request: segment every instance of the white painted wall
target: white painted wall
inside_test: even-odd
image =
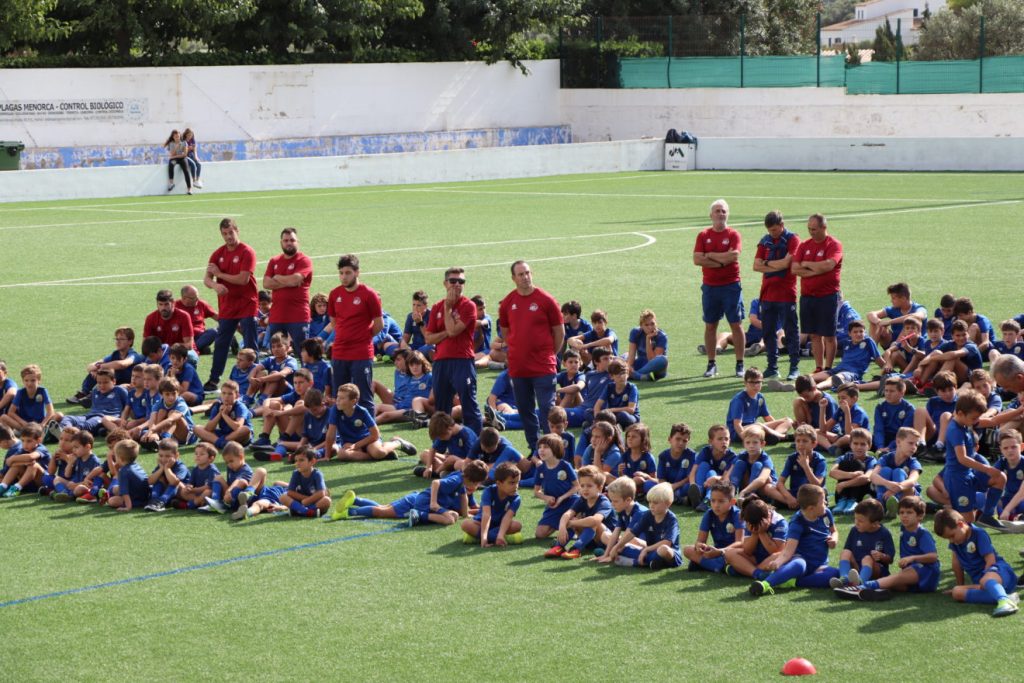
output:
[[[449,63],[384,64],[35,70],[0,69],[0,139],[23,140],[30,147],[151,144],[162,144],[172,128],[194,127],[199,141],[250,140],[375,133],[437,131],[554,125],[561,122],[558,97],[559,61],[528,62],[532,74],[525,76],[505,62],[489,66],[479,62]],[[132,114],[104,119],[90,114],[45,117],[37,112],[4,113],[3,104],[37,102],[91,102],[99,100],[131,101]]]
[[[301,158],[206,163],[203,167],[203,181],[207,189],[219,192],[237,192],[344,187],[389,184],[415,184],[585,173],[654,170],[663,169],[663,143],[651,139],[600,143],[486,148],[464,150],[337,157]],[[74,169],[55,169],[0,172],[0,202],[166,195],[166,167],[161,165]],[[175,194],[184,193],[184,184],[178,171]]]
[[[560,90],[562,122],[571,125],[575,141],[621,140],[650,136],[662,137],[669,128],[689,131],[699,137],[760,137],[796,138],[855,137],[1024,137],[1024,93],[1002,94],[883,95],[847,95],[843,88],[784,88],[775,89],[700,89]]]

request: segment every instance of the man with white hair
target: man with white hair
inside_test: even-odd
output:
[[[729,205],[724,199],[717,199],[710,207],[711,226],[698,234],[693,253],[693,263],[702,268],[702,298],[703,318],[705,325],[703,347],[709,357],[704,377],[709,378],[717,375],[716,355],[718,323],[724,315],[732,331],[732,339],[736,352],[735,376],[742,378],[744,373],[745,334],[742,325],[745,317],[738,261],[741,249],[741,238],[738,232],[728,226]]]

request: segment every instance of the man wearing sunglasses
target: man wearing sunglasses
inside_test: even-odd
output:
[[[464,268],[452,267],[446,270],[444,276],[445,298],[432,307],[428,324],[424,332],[425,342],[436,346],[433,365],[433,387],[436,409],[450,414],[454,404],[454,398],[458,394],[461,404],[464,425],[479,435],[482,428],[482,419],[476,395],[477,382],[473,341],[476,319],[476,305],[462,293],[466,282]]]

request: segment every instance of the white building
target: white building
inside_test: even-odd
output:
[[[946,0],[871,0],[855,5],[855,15],[853,19],[822,27],[821,40],[824,47],[841,47],[848,43],[857,43],[867,40],[873,40],[878,26],[884,26],[887,18],[895,34],[899,22],[903,45],[912,45],[917,43],[921,21],[926,8],[933,14],[946,7]]]

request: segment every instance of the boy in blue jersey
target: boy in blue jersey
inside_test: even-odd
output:
[[[521,504],[521,497],[517,494],[520,477],[519,469],[511,463],[505,463],[497,468],[495,475],[495,483],[487,487],[482,494],[480,508],[473,518],[464,520],[461,526],[464,533],[464,543],[470,544],[478,542],[484,548],[494,546],[503,547],[509,544],[518,544],[522,542],[522,524],[514,518]]]
[[[147,387],[148,382],[145,372],[148,365],[140,365],[133,367],[131,383],[128,389],[129,397],[129,403],[125,408],[121,416],[123,429],[127,430],[133,439],[138,440],[142,429],[148,423],[154,397],[159,401],[159,392],[156,386],[151,394]]]
[[[927,355],[920,363],[918,369],[921,373],[918,377],[915,370],[915,378],[922,389],[929,389],[929,382],[938,371],[950,371],[956,376],[958,384],[965,382],[970,371],[982,368],[983,360],[982,354],[978,346],[969,340],[967,323],[962,320],[956,320],[951,327],[952,340],[944,343]]]
[[[279,497],[280,504],[288,508],[293,516],[302,517],[319,517],[329,512],[332,502],[322,472],[315,467],[317,459],[316,451],[307,447],[296,451],[294,458],[295,469],[288,484],[286,492]],[[250,516],[248,507],[242,510],[240,505],[240,509],[236,514],[236,520]]]
[[[910,495],[920,495],[921,489],[919,478],[923,470],[915,455],[920,437],[920,433],[910,427],[903,427],[898,430],[895,440],[895,449],[880,456],[870,475],[872,485],[876,487],[875,497],[885,506],[886,518],[891,519],[896,517],[898,509],[898,501],[903,497]]]
[[[730,473],[730,481],[734,492],[738,492],[738,496],[742,499],[754,493],[763,493],[764,489],[774,487],[777,483],[777,477],[772,460],[764,450],[766,443],[764,429],[759,425],[750,425],[742,431],[742,440],[745,452],[737,456]]]
[[[934,347],[929,347],[927,339],[921,335],[923,327],[915,316],[905,320],[903,334],[888,347],[882,355],[884,365],[883,370],[883,375],[892,372],[900,372],[905,379],[910,379],[922,360]],[[861,388],[865,390],[878,388],[873,381],[862,384]]]
[[[828,424],[829,420],[835,419],[838,410],[838,406],[834,398],[828,394],[822,392],[815,383],[812,375],[799,375],[792,386],[797,395],[792,404],[794,425],[809,425],[817,431]]]
[[[523,424],[520,418],[511,379],[507,370],[503,370],[495,377],[494,382],[484,404],[484,425],[492,427],[501,431],[506,429],[519,430],[523,428]]]
[[[469,455],[478,438],[472,429],[457,423],[448,413],[438,412],[431,416],[428,426],[428,434],[432,440],[432,445],[420,454],[421,465],[414,468],[413,474],[428,479],[440,476],[455,469],[460,462]]]
[[[394,318],[386,311],[382,311],[382,316],[383,327],[373,338],[374,353],[379,359],[389,358],[393,359],[394,353],[398,351],[403,337],[403,332],[402,328]]]
[[[100,459],[93,454],[94,437],[90,432],[80,431],[74,437],[72,443],[73,458],[54,479],[53,491],[50,496],[57,502],[68,502],[86,493],[90,490],[83,484],[93,470],[101,466]]]
[[[551,407],[548,413],[548,422],[550,433],[557,435],[562,439],[565,447],[563,458],[571,461],[575,453],[576,443],[575,436],[572,432],[568,431],[568,418],[565,409],[560,406],[556,405]],[[534,455],[530,459],[534,466],[540,462],[538,456]]]
[[[777,483],[774,487],[767,487],[762,490],[765,494],[787,508],[796,510],[801,508],[797,495],[804,485],[809,484],[824,490],[826,478],[827,460],[814,449],[816,441],[816,431],[809,425],[801,425],[795,430],[794,439],[795,451],[788,456],[779,475]]]
[[[995,333],[991,321],[985,316],[975,312],[971,299],[967,297],[960,297],[954,302],[953,313],[957,320],[965,323],[967,327],[967,336],[969,341],[976,345],[978,350],[982,356],[986,355],[991,345],[995,340]]]
[[[52,493],[55,479],[64,472],[65,467],[74,460],[74,449],[75,437],[81,430],[71,425],[62,429],[59,439],[50,458],[44,475],[39,486],[39,492],[41,496],[48,496]]]
[[[258,437],[252,444],[253,451],[274,449],[270,436],[274,429],[278,429],[279,441],[295,442],[299,440],[305,413],[303,398],[305,394],[313,385],[312,372],[301,367],[292,375],[293,389],[278,397],[268,398],[259,410],[263,417],[263,426]]]
[[[999,355],[1006,354],[1013,355],[1020,359],[1024,359],[1024,339],[1021,339],[1021,328],[1020,323],[1013,319],[1007,319],[1000,324],[1001,339],[992,343],[991,348],[988,350],[987,357],[991,365]]]
[[[835,491],[836,502],[833,511],[833,515],[852,514],[857,503],[863,498],[871,495],[871,474],[878,462],[870,452],[872,436],[870,432],[863,428],[855,428],[850,435],[850,451],[839,457],[829,473],[829,477],[836,480]]]
[[[331,408],[325,440],[330,456],[342,461],[357,461],[380,460],[391,457],[395,450],[399,450],[408,455],[416,455],[417,449],[409,442],[396,436],[385,442],[381,440],[380,431],[372,415],[359,403],[360,390],[355,384],[347,383],[339,387],[336,396],[335,405]]]
[[[497,467],[504,462],[511,462],[519,468],[524,477],[533,469],[533,465],[528,459],[524,459],[509,440],[503,437],[492,427],[485,427],[481,432],[479,440],[472,447],[465,460],[460,464],[464,465],[471,461],[479,461],[488,466],[488,478],[493,481],[493,477]],[[524,479],[520,482],[522,486],[532,488],[532,473],[530,483],[526,484]]]
[[[613,413],[618,424],[624,429],[640,420],[639,401],[639,393],[636,385],[629,381],[629,371],[624,361],[616,358],[608,364],[608,373],[612,381],[606,386],[603,394],[594,405],[594,414],[606,409]]]
[[[183,344],[175,344],[170,347],[169,354],[171,365],[166,376],[177,380],[181,388],[180,395],[187,405],[192,406],[201,404],[205,397],[202,381],[199,378],[194,366],[188,362],[189,349]]]
[[[13,498],[21,493],[34,491],[42,485],[51,463],[51,454],[42,444],[43,432],[42,426],[37,423],[28,423],[21,431],[20,442],[15,441],[12,436],[6,441],[9,443],[0,474],[3,478],[0,482],[0,498]]]
[[[1021,456],[1021,445],[1022,437],[1018,430],[1011,428],[1000,430],[999,441],[1001,456],[994,467],[1005,473],[1007,481],[1000,503],[1000,519],[1008,521],[1016,520],[1024,511],[1024,461]]]
[[[582,392],[585,386],[585,377],[580,371],[581,361],[579,353],[570,349],[563,354],[562,359],[563,370],[556,375],[555,404],[567,409],[580,405],[582,398]]]
[[[696,457],[696,453],[688,447],[692,434],[691,428],[685,423],[676,423],[671,426],[668,440],[669,448],[659,453],[656,472],[657,476],[656,482],[645,482],[643,493],[647,492],[657,483],[667,483],[673,488],[674,504],[688,503],[688,494],[690,486],[690,472],[694,465]]]
[[[818,429],[817,443],[819,447],[829,450],[831,454],[836,455],[849,450],[852,434],[855,429],[870,429],[870,420],[867,414],[859,404],[860,391],[855,383],[848,383],[840,386],[836,391],[836,399],[837,407],[832,418],[826,420]],[[819,409],[823,405],[819,399]],[[827,412],[827,400],[824,406]]]
[[[640,315],[638,327],[632,329],[629,335],[629,347],[626,359],[626,364],[629,371],[631,380],[642,381],[656,381],[667,376],[668,359],[667,354],[667,335],[658,326],[655,314],[651,309],[644,309]]]
[[[657,463],[651,453],[650,428],[642,422],[630,426],[625,433],[626,451],[615,475],[620,476],[627,476],[633,479],[639,491],[648,490],[658,483],[657,476]]]
[[[401,349],[396,352],[393,362],[395,366],[393,392],[379,382],[373,381],[374,390],[381,402],[375,406],[375,418],[379,424],[403,421],[410,421],[415,429],[426,427],[429,423],[429,416],[433,411],[432,366],[429,360],[420,352]],[[462,411],[460,406],[453,409],[453,414],[456,409]]]
[[[129,327],[116,328],[114,335],[115,349],[109,355],[90,364],[86,367],[87,373],[78,392],[66,400],[70,405],[80,405],[86,409],[90,407],[90,396],[96,384],[96,373],[101,369],[109,369],[115,373],[115,381],[119,384],[126,384],[130,382],[130,374],[133,367],[145,361],[145,357],[133,348],[135,333],[133,329]],[[155,345],[160,346],[159,337]]]
[[[600,563],[610,563],[615,561],[621,551],[629,544],[635,547],[638,551],[646,545],[646,540],[641,538],[633,538],[627,541],[624,537],[629,528],[634,524],[639,522],[648,509],[635,501],[637,491],[634,481],[626,477],[619,477],[608,485],[607,496],[614,513],[614,517],[609,525],[612,531],[605,533],[601,540],[601,544],[607,549],[595,559]]]
[[[559,522],[556,538],[556,544],[544,553],[545,558],[579,559],[584,552],[594,549],[610,529],[614,512],[609,501],[603,493],[605,474],[593,466],[584,466],[578,472],[578,478],[580,493],[575,502],[562,516]]]
[[[594,423],[591,435],[591,443],[574,464],[577,468],[586,465],[593,465],[607,474],[614,476],[619,473],[623,460],[623,456],[618,444],[618,436],[617,427],[608,419],[600,419]]]
[[[0,424],[6,425],[15,430],[20,430],[31,421],[45,426],[54,416],[53,404],[46,389],[41,386],[42,372],[38,365],[32,364],[23,368],[20,374],[23,386],[17,390],[6,412],[0,411]]]
[[[155,451],[160,440],[173,437],[179,444],[191,444],[194,440],[194,425],[190,410],[179,394],[179,384],[174,378],[164,378],[158,386],[160,399],[150,406],[150,416],[146,424],[139,431],[139,444],[144,450]]]
[[[647,500],[649,509],[640,515],[620,537],[618,543],[621,547],[618,551],[614,561],[621,566],[638,566],[657,571],[664,568],[674,568],[682,565],[682,556],[680,551],[678,519],[670,509],[673,499],[673,494],[670,486],[666,484],[658,484],[647,493]],[[647,543],[642,547],[635,546],[630,541],[642,537]]]
[[[423,333],[429,315],[430,307],[427,295],[424,291],[418,290],[412,296],[411,311],[407,314],[401,338],[400,348],[419,351],[429,358],[433,352],[434,346],[426,343]]]
[[[892,449],[893,444],[896,434],[901,427],[913,427],[915,407],[904,399],[905,383],[903,379],[897,376],[889,376],[884,381],[884,400],[876,406],[873,421],[873,445],[875,452],[879,455]]]
[[[534,496],[543,502],[545,506],[542,515],[535,532],[535,537],[539,539],[547,538],[558,529],[561,518],[577,501],[580,488],[577,475],[571,464],[563,459],[564,443],[560,437],[548,433],[538,440],[537,452],[542,461],[535,469],[534,482]]]
[[[740,518],[744,525],[742,541],[725,549],[726,573],[733,575],[747,576],[759,581],[764,579],[771,573],[767,568],[769,562],[781,552],[786,542],[788,523],[774,508],[755,494],[747,498],[741,506]]]
[[[976,604],[996,604],[992,617],[1008,616],[1017,612],[1019,598],[1015,593],[1007,594],[1016,588],[1017,576],[1012,568],[994,549],[988,534],[982,529],[971,523],[955,510],[943,509],[936,514],[934,521],[934,532],[949,542],[949,549],[953,552],[952,567],[956,581],[952,594],[953,600]]]
[[[200,440],[214,444],[216,448],[223,450],[226,444],[233,442],[243,445],[250,442],[252,434],[251,412],[239,399],[239,388],[237,383],[231,380],[221,383],[220,398],[212,403],[208,413],[209,421],[204,425],[194,425],[194,433]]]
[[[236,363],[231,370],[229,377],[230,380],[235,382],[239,388],[240,396],[248,397],[249,391],[249,376],[252,371],[257,359],[257,355],[254,349],[247,348],[240,349],[236,357]]]
[[[566,410],[570,427],[588,426],[593,419],[595,406],[599,399],[603,398],[606,387],[613,381],[607,370],[612,359],[611,351],[603,348],[596,348],[592,354],[593,370],[587,372],[584,378],[585,384],[581,392],[581,402],[576,406]]]
[[[115,384],[115,375],[112,370],[102,369],[96,372],[96,384],[91,394],[91,406],[87,415],[63,415],[58,412],[54,414],[54,419],[48,424],[48,431],[51,436],[59,438],[60,429],[67,426],[73,426],[89,431],[96,436],[119,427],[124,409],[130,402],[127,390]]]
[[[430,523],[448,526],[469,515],[475,505],[472,498],[473,494],[484,482],[488,475],[487,467],[481,460],[467,462],[461,471],[452,472],[443,478],[434,480],[429,487],[421,491],[411,493],[386,505],[379,504],[372,500],[357,497],[354,491],[346,491],[336,505],[330,519],[335,520],[363,517],[390,519],[406,519],[409,526]]]
[[[195,510],[206,505],[206,497],[212,495],[212,488],[216,480],[221,474],[215,463],[217,451],[210,443],[200,443],[195,446],[194,457],[194,467],[190,469],[188,481],[178,486],[177,499],[174,503],[175,509],[184,509]]]
[[[139,450],[138,443],[127,438],[117,443],[114,449],[118,464],[116,488],[106,500],[106,505],[120,512],[127,512],[133,509],[142,507],[150,501],[151,495],[151,488],[145,471],[137,461]],[[104,500],[101,494],[100,501]]]
[[[761,390],[763,382],[763,374],[758,368],[752,367],[744,371],[744,390],[740,391],[731,399],[726,419],[726,424],[729,430],[731,443],[740,443],[744,428],[757,422],[759,418],[763,420],[762,426],[768,445],[774,445],[784,438],[793,425],[793,420],[789,418],[776,419],[771,414]]]
[[[840,557],[838,576],[830,580],[829,585],[833,588],[841,588],[848,585],[858,585],[875,577],[889,576],[889,565],[894,561],[895,549],[891,533],[881,524],[885,511],[881,503],[873,498],[869,498],[858,503],[854,510],[854,526],[850,531]]]
[[[689,560],[688,570],[693,571],[700,569],[717,573],[724,572],[726,564],[725,549],[734,544],[742,541],[744,530],[744,524],[740,516],[740,509],[735,505],[733,485],[726,483],[719,483],[710,488],[710,509],[703,515],[695,544],[685,546],[682,550],[683,556]],[[706,543],[710,534],[712,545]]]
[[[961,392],[957,400],[954,416],[947,429],[946,458],[943,474],[943,483],[952,509],[962,515],[967,524],[975,522],[979,501],[976,494],[983,493],[984,501],[981,505],[981,514],[976,518],[979,524],[999,530],[1005,529],[1005,525],[994,516],[999,501],[1006,484],[1005,473],[975,458],[976,448],[976,437],[972,429],[986,408],[985,399],[976,391],[968,389]]]
[[[865,327],[861,321],[857,320],[849,323],[848,331],[850,339],[844,344],[841,362],[834,367],[812,375],[819,389],[835,389],[846,383],[861,383],[870,363],[875,362],[883,371],[887,368],[876,343],[873,339],[865,337]]]
[[[310,446],[314,451],[318,459],[328,458],[326,437],[330,416],[330,412],[320,391],[314,388],[310,388],[304,393],[302,403],[304,412],[301,427],[296,434],[288,434],[286,441],[284,435],[270,452],[254,449],[254,453],[257,460],[278,461],[289,459],[289,455]]]
[[[302,368],[309,371],[311,375],[312,386],[328,396],[334,396],[332,365],[324,359],[325,351],[323,341],[316,337],[310,337],[303,341],[300,348],[300,357]]]
[[[151,497],[144,510],[154,512],[162,512],[166,510],[183,486],[189,483],[190,471],[180,459],[178,442],[172,438],[164,438],[159,441],[157,465],[147,478],[151,488]]]
[[[572,300],[561,305],[560,309],[563,316],[564,326],[564,336],[565,342],[563,343],[562,354],[568,352],[568,340],[574,337],[581,337],[593,330],[593,326],[586,320],[582,319],[582,307],[579,302]]]
[[[100,502],[100,492],[106,494],[109,488],[115,484],[118,467],[115,452],[115,447],[117,443],[129,437],[125,430],[119,429],[108,433],[105,439],[107,450],[106,457],[99,465],[91,470],[81,484],[82,488],[81,492],[76,488],[76,503],[89,504]],[[39,490],[42,496],[45,487]]]
[[[929,448],[919,456],[933,462],[944,462],[945,454],[945,437],[949,422],[954,414],[957,397],[956,377],[950,372],[944,371],[936,374],[931,382],[936,395],[927,400],[924,410],[916,409],[914,417],[914,428],[921,433]]]
[[[956,297],[952,294],[948,293],[943,295],[940,299],[939,307],[935,309],[933,319],[938,321],[942,325],[943,329],[941,337],[945,339],[950,339],[951,326],[956,317],[953,310],[956,301]]]
[[[838,534],[831,514],[826,506],[826,492],[819,486],[805,484],[797,492],[799,511],[790,519],[785,545],[779,555],[768,561],[766,568],[771,573],[762,580],[756,580],[750,585],[749,592],[754,597],[774,593],[775,588],[794,579],[796,587],[821,588],[828,587],[831,579],[839,575],[838,569],[827,565],[829,550],[838,545]]]
[[[708,443],[697,455],[690,471],[690,486],[687,493],[689,504],[702,514],[709,509],[706,499],[708,488],[716,483],[729,481],[729,473],[737,456],[729,447],[729,432],[725,425],[715,424],[708,429]]]
[[[270,346],[270,355],[255,365],[249,373],[249,385],[246,394],[246,402],[257,407],[257,411],[268,398],[279,396],[287,392],[291,387],[290,381],[293,374],[298,368],[298,362],[288,354],[288,346],[285,334],[278,332],[271,337]]]
[[[224,474],[216,476],[212,485],[210,495],[206,497],[207,508],[198,508],[202,511],[213,511],[219,513],[224,513],[242,507],[247,507],[249,499],[255,492],[253,481],[254,473],[251,467],[246,463],[244,447],[236,442],[229,442],[222,448],[222,456],[225,462],[226,470]]]
[[[934,539],[930,533],[921,526],[926,513],[926,505],[918,496],[909,496],[899,500],[899,517],[901,526],[899,571],[884,577],[865,580],[859,585],[851,578],[851,586],[836,591],[840,597],[855,598],[867,601],[877,601],[890,599],[892,590],[925,593],[935,591],[938,585],[941,568]]]
[[[164,344],[159,337],[153,336],[145,337],[140,348],[143,361],[152,364],[159,364],[165,373],[170,369],[171,365],[169,352],[170,348],[169,344]]]
[[[618,340],[614,331],[609,327],[606,313],[602,309],[597,309],[589,316],[592,326],[591,330],[580,335],[571,337],[566,340],[567,347],[576,350],[580,355],[584,365],[590,365],[593,357],[593,352],[598,348],[605,348],[614,356],[618,357]]]
[[[904,324],[909,319],[916,318],[922,325],[927,317],[927,312],[924,306],[912,301],[910,288],[908,284],[900,282],[889,286],[886,291],[891,300],[891,305],[876,311],[872,311],[867,314],[867,319],[870,325],[870,338],[882,347],[886,347],[902,336]]]

